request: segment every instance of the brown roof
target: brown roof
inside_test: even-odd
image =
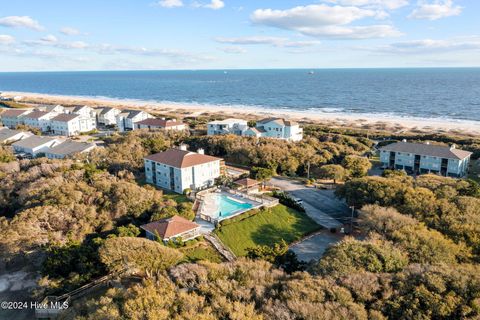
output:
[[[77,114],[60,114],[51,119],[53,121],[67,122],[76,118],[80,116]]]
[[[173,217],[152,222],[141,226],[141,228],[153,234],[157,234],[162,239],[174,237],[182,233],[187,232],[199,227],[200,226],[196,223],[188,220],[182,217],[178,216],[173,216]]]
[[[49,114],[49,112],[39,111],[33,111],[25,116],[25,118],[38,119],[48,114]]]
[[[256,186],[261,183],[260,182],[254,179],[249,178],[246,178],[242,179],[235,181],[235,185],[236,184],[249,188],[248,187]]]
[[[9,109],[0,114],[3,117],[17,117],[22,115],[25,113],[30,111],[31,110],[13,109]]]
[[[379,149],[380,150],[409,153],[420,155],[430,156],[442,158],[455,159],[461,160],[471,155],[472,153],[468,151],[457,149],[453,147],[441,145],[437,145],[418,143],[411,143],[402,141],[390,144]]]
[[[137,122],[137,124],[142,125],[152,126],[165,128],[168,127],[183,125],[184,123],[177,121],[160,119],[156,118],[150,118]]]
[[[184,168],[202,164],[215,161],[222,160],[221,158],[214,157],[212,156],[199,154],[194,152],[177,149],[169,149],[169,150],[155,154],[145,157],[145,159],[164,164],[174,167],[179,168]]]

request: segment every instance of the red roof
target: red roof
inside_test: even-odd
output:
[[[169,150],[155,154],[145,157],[145,159],[164,164],[174,167],[179,168],[184,168],[211,162],[216,161],[223,160],[220,158],[196,153],[184,150],[176,149],[169,149]]]
[[[188,220],[182,217],[178,216],[173,216],[173,217],[152,222],[141,226],[141,228],[155,235],[159,234],[157,235],[162,239],[174,237],[180,234],[190,231],[199,227],[200,226],[196,223]]]

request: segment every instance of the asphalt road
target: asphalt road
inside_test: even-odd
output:
[[[303,204],[307,214],[315,221],[322,226],[326,228],[338,228],[350,221],[351,213],[351,209],[347,206],[345,202],[335,197],[333,190],[327,190],[311,188],[293,180],[282,178],[273,178],[268,182],[271,184],[282,189],[295,197],[303,200]]]

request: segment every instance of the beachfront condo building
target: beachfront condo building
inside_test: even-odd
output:
[[[283,139],[289,141],[298,141],[302,140],[303,136],[303,129],[299,127],[299,124],[295,122],[286,120],[282,118],[268,118],[256,122],[256,126],[253,128],[248,128],[244,133],[245,136],[262,137],[279,139]]]
[[[390,144],[380,148],[380,159],[384,168],[403,170],[407,171],[408,173],[419,174],[433,173],[453,177],[463,177],[467,173],[471,155],[473,153],[463,150],[457,149],[455,145],[449,146],[415,143],[410,143],[405,140]]]
[[[153,118],[153,116],[146,112],[139,110],[122,110],[116,117],[116,123],[119,131],[121,132],[135,130],[136,128],[136,123],[149,118]]]
[[[206,188],[214,185],[215,179],[219,177],[221,173],[221,165],[222,159],[204,154],[203,149],[199,149],[198,152],[188,151],[184,145],[177,149],[172,149],[145,157],[144,160],[146,180],[147,182],[168,190],[171,190],[177,193],[183,193],[186,189],[197,190]]]
[[[18,125],[23,124],[23,116],[33,111],[33,109],[9,109],[4,111],[0,114],[1,120],[3,125],[11,129],[15,129]]]
[[[232,118],[228,118],[230,119],[210,121],[207,125],[207,135],[220,135],[229,134],[242,135],[248,129],[248,125],[246,120]]]
[[[98,117],[98,123],[105,125],[115,125],[116,123],[116,118],[121,112],[120,110],[115,108],[109,107],[103,107],[105,108],[96,109],[99,110]]]

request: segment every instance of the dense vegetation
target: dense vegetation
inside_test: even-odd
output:
[[[475,319],[480,317],[480,187],[475,182],[427,175],[413,179],[397,172],[386,172],[385,177],[364,177],[370,165],[362,155],[369,153],[372,142],[357,133],[327,131],[317,127],[306,130],[308,137],[300,143],[236,137],[190,137],[184,134],[139,131],[105,139],[106,147],[72,160],[55,160],[39,159],[15,161],[7,149],[0,150],[0,253],[2,266],[10,270],[25,266],[42,272],[39,295],[63,293],[107,273],[135,274],[144,277],[142,283],[113,288],[69,310],[76,319],[414,319]],[[361,210],[357,229],[363,232],[361,239],[347,238],[328,249],[322,259],[307,266],[299,264],[286,252],[286,244],[317,228],[305,215],[282,206],[256,213],[245,219],[223,223],[218,234],[231,248],[248,257],[227,263],[212,263],[201,259],[221,261],[200,241],[189,246],[168,246],[141,238],[138,226],[151,220],[177,214],[192,219],[192,207],[183,197],[167,195],[143,183],[143,156],[163,150],[182,141],[237,164],[256,167],[255,173],[265,177],[272,174],[305,175],[309,166],[312,176],[347,181],[338,190],[338,195]],[[203,251],[194,251],[197,244]]]

